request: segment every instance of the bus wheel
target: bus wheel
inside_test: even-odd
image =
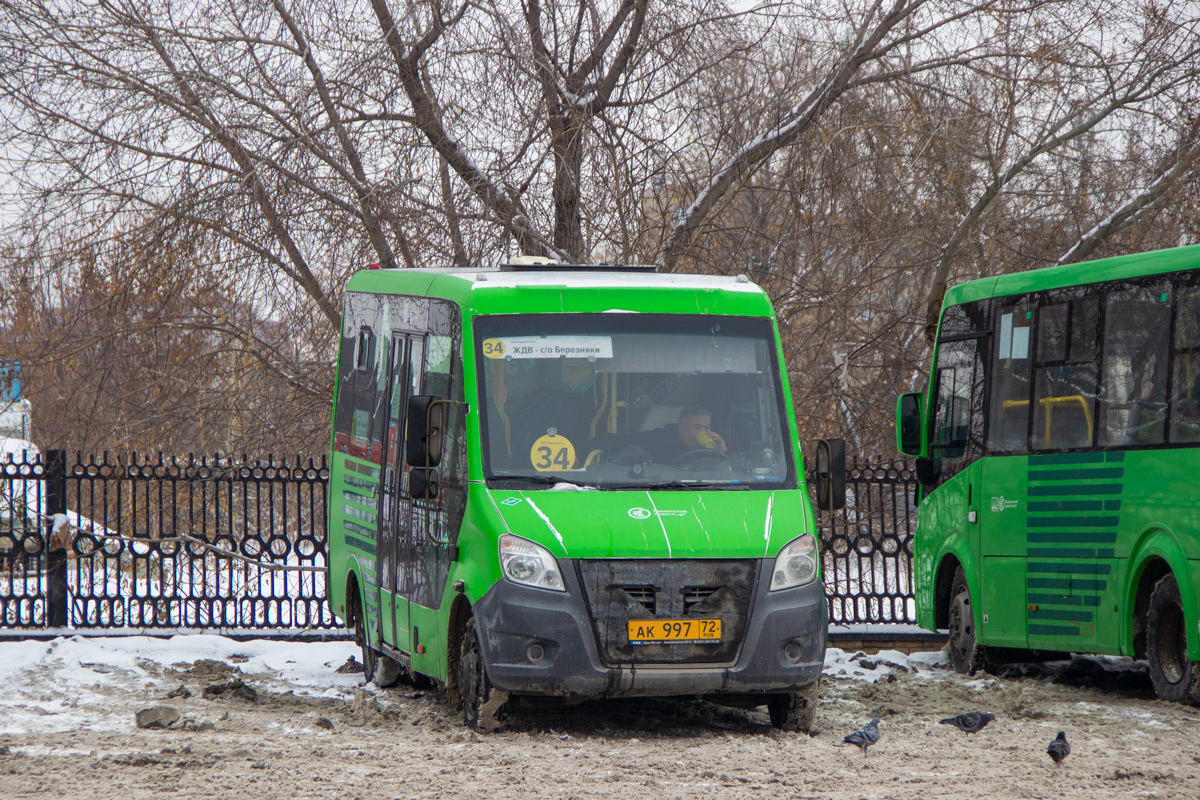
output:
[[[1156,583],[1150,600],[1147,625],[1147,643],[1150,676],[1159,699],[1200,706],[1200,662],[1188,660],[1186,638],[1187,627],[1177,580],[1173,574],[1167,574]]]
[[[963,569],[960,565],[955,572],[949,597],[948,615],[949,625],[949,652],[952,664],[957,673],[971,675],[983,664],[977,640],[970,593]]]
[[[459,689],[463,702],[464,721],[467,726],[478,731],[487,732],[496,730],[507,715],[508,707],[508,693],[493,687],[487,674],[483,659],[474,617],[468,619],[460,643],[459,676]]]
[[[797,692],[777,695],[768,701],[767,708],[772,726],[781,730],[809,733],[815,720],[818,702],[819,680]]]

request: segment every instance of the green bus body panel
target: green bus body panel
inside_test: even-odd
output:
[[[914,548],[917,624],[929,630],[936,629],[936,589],[943,564],[962,562],[972,597],[979,642],[995,646],[1126,655],[1133,655],[1133,610],[1139,582],[1149,563],[1164,560],[1178,580],[1185,614],[1189,657],[1200,661],[1200,491],[1200,447],[1171,447],[982,457],[923,498]],[[977,300],[1200,268],[1200,249],[1197,245],[971,281],[948,289],[942,309]],[[934,393],[935,365],[926,393],[926,414]],[[970,510],[976,510],[977,523],[967,522]]]
[[[424,296],[452,301],[459,306],[463,328],[468,482],[466,505],[457,541],[458,559],[451,563],[446,588],[437,610],[407,603],[409,628],[401,634],[405,641],[392,641],[390,625],[379,626],[379,614],[389,609],[386,592],[383,610],[375,605],[378,583],[374,547],[378,538],[379,466],[335,451],[331,464],[328,504],[330,551],[328,593],[335,616],[345,622],[346,576],[355,572],[366,607],[368,632],[383,628],[383,641],[408,653],[415,670],[445,681],[450,611],[458,584],[472,606],[502,577],[498,557],[498,537],[509,532],[536,542],[562,558],[772,558],[791,539],[816,530],[803,477],[789,382],[781,384],[798,485],[788,490],[620,491],[520,491],[488,489],[483,479],[473,326],[476,315],[536,313],[597,313],[612,312],[749,316],[771,319],[778,363],[785,364],[773,310],[765,293],[756,285],[724,277],[605,274],[556,280],[552,275],[487,271],[485,280],[475,280],[476,271],[370,270],[353,274],[346,291]],[[373,486],[358,470],[376,470]],[[370,509],[374,519],[361,518]]]
[[[660,559],[681,558],[764,558],[775,555],[787,542],[812,530],[807,519],[807,499],[798,491],[701,491],[670,491],[492,492],[503,509],[503,524],[508,531],[541,544],[558,557],[592,559],[639,557]]]
[[[377,628],[379,610],[375,591],[370,588],[378,585],[376,570],[376,542],[378,534],[378,514],[379,468],[369,462],[339,453],[333,453],[326,499],[329,537],[329,577],[326,590],[335,616],[346,621],[344,606],[346,600],[347,576],[353,574],[357,576],[360,597],[363,601],[368,630]],[[354,470],[345,468],[348,461],[354,462]],[[375,474],[374,480],[368,479],[372,469]],[[369,471],[364,475],[358,472],[359,468]]]
[[[970,567],[976,562],[978,541],[971,542],[971,528],[968,523],[967,486],[978,472],[978,461],[950,479],[936,491],[922,499],[919,512],[919,523],[914,542],[914,576],[929,576],[929,580],[915,580],[918,625],[935,631],[935,599],[936,579],[943,569],[948,570],[947,581],[952,577],[954,561],[962,565],[973,597],[979,597],[977,575]]]

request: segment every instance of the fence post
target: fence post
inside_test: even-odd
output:
[[[46,514],[52,520],[46,525],[47,569],[46,623],[48,627],[66,628],[68,623],[68,607],[67,552],[64,542],[52,536],[54,515],[67,513],[66,451],[62,449],[46,450],[46,459],[44,463]]]

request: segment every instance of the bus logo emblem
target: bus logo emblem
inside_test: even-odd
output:
[[[522,500],[521,498],[513,497],[509,497],[501,502],[502,505],[508,506],[512,506],[520,503]]]
[[[1007,500],[1002,496],[1001,496],[991,498],[991,510],[994,512],[1001,512],[1007,509],[1015,508],[1018,504],[1018,501],[1014,500]]]
[[[651,512],[648,509],[640,507],[635,507],[628,510],[628,514],[632,519],[643,520],[647,519],[651,516]]]

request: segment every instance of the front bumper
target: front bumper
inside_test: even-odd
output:
[[[561,594],[516,585],[501,578],[474,607],[486,670],[495,687],[518,694],[581,698],[715,694],[765,694],[795,691],[815,683],[823,667],[829,617],[823,583],[818,579],[803,587],[769,593],[772,560],[759,560],[749,619],[734,661],[727,663],[607,664],[602,660],[574,563],[559,561],[567,591]]]

